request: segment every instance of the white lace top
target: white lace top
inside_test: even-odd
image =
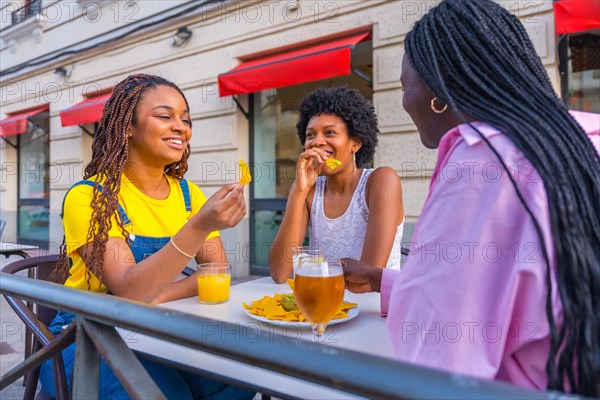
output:
[[[325,177],[321,176],[317,179],[311,211],[309,224],[310,232],[310,245],[320,248],[323,252],[326,259],[336,259],[348,257],[360,260],[366,234],[369,214],[369,210],[365,198],[365,191],[366,183],[373,169],[364,169],[354,193],[351,202],[343,215],[333,219],[326,217],[323,208],[323,202],[325,183]],[[401,243],[404,221],[397,228],[393,247],[386,268],[400,269],[401,251]]]

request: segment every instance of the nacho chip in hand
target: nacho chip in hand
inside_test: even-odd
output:
[[[342,165],[342,162],[336,159],[329,157],[325,162],[326,165],[332,170]]]
[[[245,185],[251,182],[252,180],[249,167],[247,163],[242,160],[240,160],[240,179],[239,183],[243,185]]]

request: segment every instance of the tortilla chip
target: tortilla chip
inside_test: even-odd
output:
[[[342,165],[342,162],[336,159],[332,158],[328,158],[325,162],[326,165],[332,170]]]
[[[341,308],[341,312],[349,311],[351,309],[357,306],[357,303],[353,303],[344,301],[342,304]]]
[[[242,160],[240,160],[240,179],[239,183],[243,185],[245,185],[251,182],[252,180],[249,167],[247,163],[246,163]]]

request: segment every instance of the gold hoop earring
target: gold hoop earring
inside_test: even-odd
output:
[[[356,151],[352,150],[353,160],[353,172],[356,172],[356,167],[355,152]]]
[[[436,113],[436,114],[440,114],[446,111],[448,107],[448,104],[445,104],[443,108],[440,110],[436,108],[435,103],[437,99],[438,101],[440,100],[436,97],[434,97],[431,101],[431,107],[432,111]]]

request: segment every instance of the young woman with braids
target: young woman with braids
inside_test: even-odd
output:
[[[426,147],[438,149],[438,161],[427,198],[415,231],[412,252],[401,272],[377,269],[355,260],[345,260],[346,286],[354,292],[381,291],[382,312],[388,314],[388,327],[398,358],[405,361],[488,379],[497,379],[540,390],[557,390],[597,397],[600,393],[600,158],[594,147],[600,144],[600,115],[569,112],[557,96],[521,22],[501,6],[489,0],[444,0],[418,21],[406,37],[401,80],[404,88],[403,106],[413,120]]]
[[[68,192],[63,203],[63,222],[65,230],[65,244],[62,248],[62,259],[55,272],[56,280],[78,289],[111,294],[151,303],[157,303],[194,295],[197,291],[196,275],[176,280],[193,256],[198,263],[227,260],[218,230],[235,226],[245,214],[243,190],[240,184],[225,185],[208,200],[196,185],[183,179],[190,151],[191,125],[188,102],[182,92],[175,84],[156,76],[139,74],[130,76],[116,85],[104,108],[101,120],[93,141],[92,160],[85,169],[84,180],[76,183]],[[253,393],[145,360],[139,359],[167,398],[208,398],[212,399],[253,398]],[[124,389],[109,367],[102,361],[100,371],[100,398],[129,398]],[[54,395],[51,360],[42,365],[40,377],[43,388],[49,395]],[[60,311],[49,329],[55,334],[72,321],[73,315]],[[75,349],[75,343],[62,352],[69,380],[73,369]]]

